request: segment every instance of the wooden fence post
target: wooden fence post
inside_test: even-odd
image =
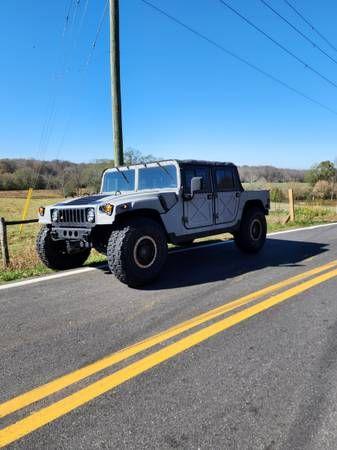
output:
[[[2,216],[0,219],[0,240],[1,250],[3,262],[3,267],[4,269],[8,267],[10,261],[9,256],[8,246],[7,235],[7,228],[5,219]]]
[[[295,221],[295,217],[294,200],[293,190],[291,187],[288,191],[289,199],[289,211],[290,221],[293,222]]]

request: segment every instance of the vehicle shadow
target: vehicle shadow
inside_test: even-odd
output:
[[[199,247],[196,249],[170,253],[165,267],[159,279],[149,285],[140,289],[144,290],[155,290],[170,289],[208,283],[232,278],[268,267],[289,266],[301,266],[302,261],[308,258],[322,253],[328,251],[328,244],[309,242],[295,241],[273,238],[267,240],[263,250],[257,254],[244,254],[237,249],[233,241],[208,247]]]

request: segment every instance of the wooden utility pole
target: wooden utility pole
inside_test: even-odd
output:
[[[123,155],[123,145],[122,122],[121,90],[120,87],[120,60],[119,37],[119,0],[109,0],[110,4],[110,58],[111,80],[112,110],[113,139],[114,145],[114,161],[116,167],[123,165],[124,160]]]

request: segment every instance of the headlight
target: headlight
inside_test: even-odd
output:
[[[94,208],[89,208],[87,211],[87,221],[91,223],[93,223],[95,220],[95,212]]]
[[[108,203],[107,204],[101,205],[100,208],[101,211],[109,215],[112,215],[113,211],[113,207],[114,208],[112,204]]]
[[[45,213],[45,208],[42,206],[40,206],[38,210],[40,216],[43,217]]]
[[[59,213],[57,209],[53,209],[51,214],[51,218],[52,222],[57,222],[59,217]]]

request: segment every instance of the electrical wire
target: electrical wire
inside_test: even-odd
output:
[[[84,80],[83,79],[85,72],[89,65],[92,59],[92,55],[97,43],[102,27],[107,11],[108,1],[110,0],[106,0],[102,14],[98,24],[93,43],[90,48],[86,63],[83,68],[79,70],[80,74],[80,80]],[[71,123],[75,117],[72,113],[75,104],[73,95],[71,105],[68,111],[68,116],[66,120],[62,136],[59,143],[56,154],[58,158],[64,145],[66,137],[71,127]],[[89,0],[86,0],[84,6],[83,14],[80,20],[78,33],[80,33],[87,13],[88,8]]]
[[[92,44],[90,53],[89,53],[86,65],[87,66],[90,64],[94,50],[96,46],[102,27],[104,21],[108,10],[108,6],[109,0],[106,0],[103,12],[97,28],[94,40]]]
[[[307,24],[310,28],[328,44],[331,48],[337,52],[337,48],[317,29],[309,20],[305,18],[303,14],[298,11],[288,0],[284,0],[287,5]]]
[[[79,31],[81,31],[83,26],[84,22],[87,12],[88,8],[89,0],[85,0],[84,8],[83,9],[83,13],[81,17],[79,27]]]
[[[62,34],[61,33],[62,41],[65,47],[59,62],[60,69],[59,74],[56,69],[52,78],[52,85],[49,92],[49,102],[45,118],[43,122],[41,133],[37,149],[37,154],[40,161],[33,174],[33,182],[32,186],[34,189],[37,183],[38,183],[41,172],[46,151],[47,151],[55,125],[57,92],[57,87],[67,71],[66,64],[67,66],[67,51],[70,47],[66,41],[66,36],[70,35],[75,16],[80,4],[80,0],[70,0],[66,11],[65,22]]]
[[[70,21],[71,15],[71,11],[74,4],[74,0],[69,0],[69,6],[68,6],[66,15],[65,20],[63,31],[62,37],[63,35],[63,38],[68,29]]]
[[[297,89],[261,68],[235,53],[229,50],[217,42],[191,27],[167,12],[152,3],[148,0],[140,0],[141,2],[190,32],[196,36],[207,42],[221,51],[253,69],[271,80],[293,92],[311,102],[317,105],[335,115],[337,115],[337,111]]]
[[[311,39],[295,26],[288,20],[276,10],[265,0],[260,0],[262,4],[263,4],[277,16],[286,23],[295,31],[302,37],[310,43],[315,48],[327,57],[336,64],[337,64],[337,60],[332,57],[324,50]]]
[[[218,0],[222,5],[231,11],[240,18],[248,24],[281,49],[305,67],[334,87],[337,88],[337,84],[324,75],[307,63],[293,52],[286,47],[271,36],[259,27],[233,7],[223,0]]]

